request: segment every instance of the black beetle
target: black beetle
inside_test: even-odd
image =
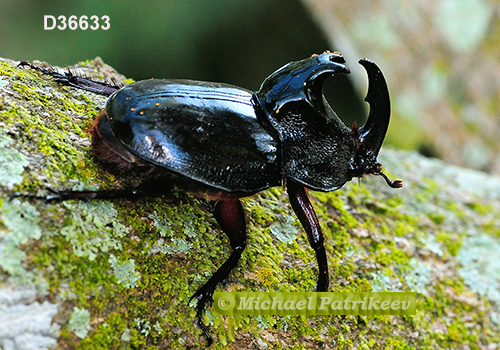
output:
[[[246,230],[245,215],[239,198],[251,195],[268,188],[281,185],[285,180],[291,204],[307,234],[309,242],[316,254],[319,270],[317,291],[327,291],[329,284],[328,266],[323,241],[323,234],[313,208],[306,194],[306,188],[319,191],[334,191],[353,178],[367,174],[382,175],[390,187],[402,187],[402,181],[390,181],[381,170],[377,157],[388,127],[390,116],[390,101],[387,86],[382,73],[375,63],[363,58],[359,63],[367,70],[369,87],[366,99],[370,106],[369,118],[364,126],[350,129],[340,120],[324,98],[322,90],[324,81],[331,75],[349,73],[342,55],[336,52],[326,52],[303,60],[289,63],[270,75],[255,93],[231,85],[187,80],[149,80],[136,82],[122,88],[78,77],[69,72],[63,75],[51,69],[43,69],[24,61],[20,65],[27,65],[53,77],[60,83],[109,96],[106,106],[95,121],[92,133],[94,150],[99,159],[115,165],[120,169],[145,169],[149,177],[157,183],[166,182],[214,201],[214,217],[229,238],[233,252],[220,268],[192,297],[197,299],[197,320],[210,344],[212,339],[201,319],[206,304],[211,302],[216,286],[225,279],[237,264],[246,245]],[[48,200],[137,198],[148,196],[160,196],[163,192],[145,185],[133,189],[110,191],[60,191],[44,197],[20,195]]]

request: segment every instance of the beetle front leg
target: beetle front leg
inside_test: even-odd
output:
[[[328,263],[324,246],[324,237],[314,209],[307,196],[304,186],[300,185],[292,180],[287,180],[287,190],[292,207],[307,234],[308,239],[310,246],[315,250],[319,271],[319,275],[317,285],[317,292],[324,292],[328,291],[329,283]]]
[[[190,300],[197,299],[197,322],[206,337],[209,344],[212,344],[212,339],[207,329],[202,320],[203,312],[207,303],[213,303],[213,296],[216,286],[228,277],[229,274],[237,264],[246,246],[246,226],[244,210],[239,199],[228,199],[226,200],[220,200],[215,203],[214,214],[215,219],[229,238],[231,247],[233,251],[229,257],[224,263],[206,283],[192,296]]]

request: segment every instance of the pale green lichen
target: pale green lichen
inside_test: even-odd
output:
[[[182,253],[186,254],[187,253],[192,249],[193,245],[192,243],[188,242],[184,239],[183,240],[182,238],[175,241],[171,244],[170,245],[166,244],[162,244],[162,242],[158,241],[159,251],[165,254],[171,254]]]
[[[123,332],[120,338],[121,341],[128,342],[131,340],[131,332],[129,328],[126,328]]]
[[[156,322],[153,326],[154,330],[158,333],[157,334],[161,335],[163,332],[163,330],[160,323],[157,320]]]
[[[487,298],[498,305],[500,305],[500,259],[488,259],[493,256],[497,257],[500,251],[500,242],[490,236],[484,234],[480,234],[469,237],[464,240],[463,245],[457,255],[457,260],[460,261],[459,275],[463,278],[465,283],[476,293]]]
[[[133,319],[135,323],[135,327],[140,330],[140,333],[147,337],[149,334],[151,330],[151,327],[150,322],[151,321],[138,318]]]
[[[288,243],[294,240],[298,234],[298,230],[294,223],[296,221],[293,217],[289,216],[283,221],[278,221],[274,223],[274,224],[270,226],[270,232],[275,235],[277,239],[284,243]]]
[[[492,312],[490,316],[492,321],[500,328],[500,312]]]
[[[23,202],[19,199],[5,200],[0,210],[3,224],[10,230],[9,238],[9,242],[14,246],[25,244],[30,239],[40,239],[42,232],[39,226],[39,213],[36,207],[29,203]]]
[[[69,224],[61,228],[60,232],[69,241],[76,256],[87,256],[90,260],[94,260],[99,252],[106,252],[112,249],[121,249],[121,238],[128,234],[128,228],[116,220],[117,212],[112,203],[100,201],[95,202],[83,203],[82,202],[74,203],[64,202],[62,205],[70,211],[70,216]]]
[[[419,238],[419,240],[422,244],[427,249],[431,252],[439,256],[443,256],[444,253],[442,247],[441,243],[437,241],[437,239],[435,235],[430,234],[426,237]]]
[[[193,246],[193,243],[187,241],[183,238],[175,239],[173,238],[172,223],[158,216],[156,211],[148,217],[153,220],[153,226],[157,229],[159,234],[164,237],[169,237],[170,244],[167,244],[163,238],[158,240],[149,253],[154,253],[158,251],[164,254],[188,253]],[[187,219],[185,220],[184,233],[187,237],[195,238],[197,234],[192,221],[195,217],[191,217],[191,220]]]
[[[167,220],[158,216],[158,214],[155,210],[154,213],[150,215],[149,214],[149,218],[153,220],[153,224],[156,229],[157,229],[159,234],[164,237],[171,237],[172,233],[172,231],[170,227],[171,223]]]
[[[47,284],[45,280],[37,269],[28,269],[26,262],[26,254],[21,247],[32,239],[37,240],[41,238],[42,231],[39,225],[39,213],[35,207],[29,203],[23,202],[17,199],[11,200],[4,200],[0,208],[0,222],[5,225],[6,231],[0,227],[0,265],[1,269],[10,274],[10,279],[16,285],[23,285],[34,286],[40,291],[46,290]]]
[[[419,261],[416,259],[411,259],[409,267],[408,272],[404,277],[404,279],[409,289],[409,291],[413,291],[427,296],[428,291],[428,287],[430,280],[430,276],[431,268],[429,265]]]
[[[5,135],[0,135],[0,185],[10,189],[14,186],[22,182],[23,178],[22,174],[25,167],[29,164],[28,159],[25,155],[14,149],[7,147],[14,141]]]
[[[76,336],[82,339],[86,337],[91,328],[90,321],[90,312],[85,309],[81,309],[77,307],[74,307],[69,320],[68,324],[68,328],[73,331]]]
[[[391,277],[388,271],[378,271],[370,274],[372,281],[372,292],[400,292],[404,290],[399,289],[400,285],[398,278]]]
[[[122,263],[120,263],[114,254],[110,254],[108,261],[119,284],[123,285],[126,288],[133,288],[138,286],[138,282],[141,277],[139,273],[135,270],[135,263],[134,259],[130,259]]]
[[[191,238],[195,238],[198,234],[198,232],[197,232],[193,222],[194,218],[194,216],[192,217],[187,217],[185,221],[184,222],[184,233],[187,237]]]

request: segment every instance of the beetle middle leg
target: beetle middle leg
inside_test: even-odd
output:
[[[307,234],[308,239],[310,246],[315,250],[319,271],[319,275],[317,285],[317,292],[324,292],[328,291],[329,283],[328,263],[324,246],[324,236],[314,209],[307,196],[305,187],[291,180],[287,180],[287,190],[292,207]]]
[[[197,299],[197,321],[199,326],[202,330],[210,345],[212,343],[212,339],[207,329],[202,320],[203,312],[206,304],[213,301],[213,294],[217,285],[227,278],[229,274],[237,264],[246,246],[246,222],[243,207],[239,199],[226,199],[215,202],[214,216],[219,225],[229,238],[231,247],[233,251],[229,257],[219,269],[215,273],[190,299]]]
[[[52,193],[44,196],[39,195],[19,193],[15,193],[10,196],[11,199],[16,198],[23,198],[39,200],[43,200],[46,202],[59,202],[69,200],[82,200],[87,201],[99,199],[105,200],[122,199],[136,200],[148,196],[148,193],[144,191],[136,189],[112,190],[100,190],[94,191],[90,190],[76,191],[71,190],[63,191],[56,191],[49,188],[47,190]]]

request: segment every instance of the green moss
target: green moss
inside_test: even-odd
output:
[[[454,233],[450,233],[442,231],[437,234],[436,239],[438,241],[442,243],[446,248],[449,254],[453,256],[456,256],[460,249],[462,245],[462,239],[460,235]]]
[[[131,332],[129,328],[127,328],[122,315],[117,313],[112,313],[106,318],[105,322],[99,324],[91,335],[81,341],[77,349],[83,349],[91,347],[104,350],[115,348],[117,344],[130,342],[131,338]]]
[[[257,273],[257,277],[262,283],[264,287],[269,287],[273,285],[276,281],[274,277],[274,275],[273,270],[272,270],[268,268],[260,268]]]
[[[408,344],[407,340],[400,338],[402,337],[395,336],[394,338],[390,338],[385,345],[384,350],[410,350],[417,349]]]
[[[439,225],[443,223],[444,222],[446,218],[444,214],[442,213],[431,213],[427,216],[437,225]]]
[[[476,202],[469,202],[471,203],[467,203],[467,206],[478,213],[484,215],[494,212],[495,212],[495,207],[491,204],[487,204]]]

